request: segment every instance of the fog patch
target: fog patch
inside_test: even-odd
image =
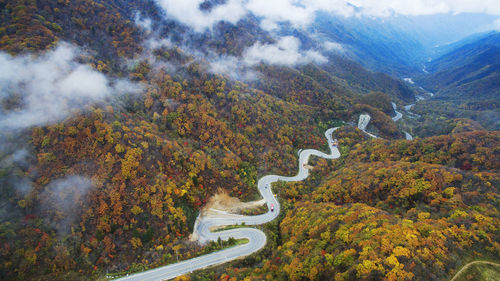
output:
[[[79,218],[81,210],[86,206],[86,195],[92,187],[92,183],[90,179],[76,175],[71,175],[51,182],[39,196],[43,215],[57,231],[59,235],[69,234],[71,225]]]
[[[493,29],[496,31],[500,32],[500,18],[496,20],[495,20],[493,24]]]
[[[209,72],[215,74],[221,74],[226,75],[235,80],[250,82],[259,79],[260,73],[249,68],[241,59],[231,56],[225,56],[223,57],[213,57],[209,59]]]
[[[137,12],[134,17],[134,21],[136,25],[140,27],[144,30],[148,32],[148,33],[152,31],[152,20],[149,18],[142,17],[140,12]]]
[[[165,38],[159,38],[154,37],[147,39],[144,45],[145,45],[146,49],[150,50],[151,51],[160,48],[171,48],[173,45],[169,39]]]
[[[101,101],[114,94],[137,93],[142,90],[142,86],[124,79],[109,79],[103,74],[86,65],[76,61],[82,53],[79,49],[66,43],[61,43],[57,48],[37,57],[28,55],[15,57],[0,51],[0,130],[13,129],[22,129],[34,126],[49,125],[63,120],[75,111],[81,109],[88,104]]]
[[[263,44],[259,42],[256,43],[252,46],[244,51],[243,55],[243,59],[246,64],[252,66],[260,63],[264,63],[276,65],[283,65],[290,66],[300,64],[304,64],[313,62],[318,63],[323,63],[328,62],[326,58],[318,52],[313,50],[308,50],[304,52],[300,52],[300,42],[296,37],[290,36],[280,38],[275,44]]]
[[[313,22],[318,12],[324,12],[339,15],[346,17],[357,16],[387,17],[395,15],[405,15],[409,16],[430,15],[444,13],[458,14],[463,13],[483,13],[495,15],[500,14],[500,2],[496,0],[470,1],[444,0],[415,0],[411,1],[391,0],[352,0],[348,1],[344,0],[237,0],[217,1],[195,0],[157,0],[158,5],[163,8],[167,16],[192,28],[197,32],[202,32],[211,28],[220,21],[226,21],[234,24],[247,15],[251,13],[261,20],[261,27],[266,30],[273,30],[279,27],[278,23],[288,23],[295,27],[305,28]],[[210,9],[204,9],[208,2],[210,2]]]
[[[237,23],[242,18],[247,14],[247,12],[244,7],[244,0],[228,0],[220,4],[214,6],[207,10],[201,7],[205,0],[157,0],[158,5],[163,8],[168,16],[192,28],[197,32],[202,32],[213,27],[213,25],[221,21],[229,22],[233,24]]]
[[[327,41],[323,43],[323,48],[327,51],[333,52],[344,53],[346,50],[342,44],[335,42],[334,42]]]
[[[17,150],[13,153],[0,161],[0,167],[7,167],[13,165],[19,165],[25,163],[25,160],[30,156],[29,152],[25,149],[20,149],[18,150]],[[4,151],[4,150],[1,145],[0,147],[0,151]]]
[[[258,42],[244,50],[241,58],[233,56],[219,56],[215,54],[211,54],[205,58],[209,63],[209,72],[216,74],[223,74],[237,80],[246,81],[253,81],[259,78],[260,73],[253,69],[253,66],[263,63],[272,65],[293,66],[310,63],[325,63],[328,61],[320,52],[313,50],[300,50],[300,42],[296,37],[290,36],[280,38],[275,44],[265,44]]]
[[[314,18],[314,11],[307,1],[303,3],[299,1],[281,0],[270,1],[268,0],[250,0],[245,7],[256,16],[264,19],[262,22],[261,27],[266,30],[269,30],[277,28],[277,22],[288,22],[295,26],[305,26],[312,22]]]

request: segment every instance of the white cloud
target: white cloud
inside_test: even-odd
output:
[[[494,30],[495,30],[500,32],[500,18],[494,21],[494,28],[493,26]]]
[[[205,0],[156,0],[164,8],[168,16],[185,24],[200,32],[210,28],[219,21],[224,21],[235,23],[247,14],[252,13],[262,19],[261,24],[264,29],[269,30],[277,28],[279,22],[287,22],[297,27],[305,27],[313,21],[316,13],[322,11],[347,16],[352,16],[356,14],[361,14],[380,17],[385,17],[393,14],[410,15],[427,15],[441,13],[483,13],[500,15],[500,1],[496,0],[414,0],[410,1],[392,0],[266,0],[229,0],[224,4],[217,5],[209,11],[201,11],[199,7]]]
[[[241,66],[240,62],[236,57],[232,56],[226,56],[228,57],[224,57],[213,60],[210,63],[210,71],[213,73],[221,73],[231,75],[238,72],[238,70]]]
[[[51,182],[39,196],[41,203],[41,208],[45,217],[57,231],[61,235],[68,233],[72,224],[77,220],[80,212],[87,202],[86,198],[86,194],[92,189],[93,185],[90,179],[77,175],[71,175]]]
[[[319,63],[325,63],[328,61],[321,53],[314,50],[300,50],[300,42],[296,37],[290,36],[280,38],[275,44],[265,44],[258,42],[243,51],[242,57],[226,56],[220,57],[215,53],[210,55],[206,59],[209,63],[209,72],[217,74],[224,74],[238,80],[249,81],[257,79],[261,74],[250,68],[260,63],[278,65],[293,66],[312,62]]]
[[[215,57],[209,59],[209,72],[216,74],[224,74],[234,79],[242,81],[254,81],[259,77],[259,73],[253,70],[247,68],[245,63],[239,59],[233,56],[227,56],[223,57]]]
[[[76,48],[68,44],[62,43],[57,48],[38,57],[28,56],[21,56],[15,57],[0,51],[0,104],[13,99],[18,99],[17,108],[0,108],[0,130],[7,129],[24,128],[32,126],[49,124],[63,120],[74,111],[90,103],[100,101],[109,96],[116,93],[135,93],[141,90],[141,86],[122,79],[109,80],[106,76],[87,65],[81,64],[75,61],[80,51]]]
[[[152,37],[145,42],[145,46],[146,46],[148,50],[152,50],[165,47],[165,48],[169,48],[173,46],[170,40],[165,38],[157,39],[159,38]]]
[[[139,26],[148,32],[151,32],[152,30],[152,20],[149,18],[143,18],[139,12],[136,12],[134,20],[136,25]]]
[[[242,18],[247,12],[244,7],[244,0],[229,0],[224,4],[218,5],[207,11],[200,10],[200,4],[206,1],[202,0],[157,0],[158,4],[166,11],[167,15],[191,27],[197,32],[201,32],[212,27],[215,24],[221,21],[229,22],[234,24]]]
[[[327,51],[345,52],[345,49],[343,45],[339,43],[335,42],[334,42],[327,41],[323,43],[323,48]]]
[[[271,1],[267,0],[249,0],[246,6],[246,9],[255,15],[264,18],[265,26],[270,26],[274,23],[279,22],[290,22],[295,25],[305,25],[311,22],[313,15],[311,7],[307,5],[297,5],[296,1],[284,0],[275,0]]]
[[[263,44],[259,42],[256,43],[252,46],[244,51],[243,56],[244,63],[250,66],[261,62],[270,64],[283,65],[292,65],[308,63],[310,62],[323,63],[327,61],[327,59],[317,52],[312,50],[309,50],[302,54],[299,49],[300,45],[300,41],[296,38],[292,36],[286,36],[288,37],[283,37],[275,44]]]

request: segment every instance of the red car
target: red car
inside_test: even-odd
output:
[[[274,204],[271,204],[271,212],[275,211],[274,210]]]

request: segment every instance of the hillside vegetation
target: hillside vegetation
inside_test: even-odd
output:
[[[236,24],[220,23],[211,32],[193,33],[184,26],[165,18],[153,0],[126,1],[70,0],[0,0],[0,50],[5,62],[42,58],[62,45],[76,48],[75,64],[102,79],[123,80],[141,86],[138,93],[111,94],[101,101],[74,108],[64,118],[34,126],[6,129],[0,133],[0,280],[97,280],[109,273],[134,272],[190,258],[234,243],[201,246],[188,241],[198,212],[219,189],[245,201],[256,200],[256,179],[270,173],[289,175],[296,171],[296,150],[306,148],[325,149],[324,130],[343,125],[338,135],[343,157],[335,162],[316,161],[313,177],[305,183],[276,186],[284,211],[279,220],[264,226],[268,239],[266,249],[244,260],[186,277],[195,280],[227,280],[231,278],[262,280],[367,280],[380,279],[445,280],[463,263],[473,258],[499,256],[499,134],[468,123],[449,129],[457,134],[406,141],[391,117],[395,114],[390,102],[413,102],[415,92],[400,81],[385,74],[372,72],[345,58],[331,54],[324,64],[305,63],[298,66],[270,65],[263,62],[247,68],[259,78],[243,82],[229,75],[215,74],[210,67],[211,57],[241,56],[245,48],[257,42],[275,42],[271,34],[260,28],[256,18],[250,16]],[[0,97],[0,115],[19,112],[29,101],[21,83],[18,89],[4,87],[8,93]],[[363,112],[372,115],[371,130],[384,139],[372,140],[351,126]],[[146,30],[135,23],[138,11],[152,20],[153,31]],[[77,85],[79,90],[94,89],[90,85]],[[170,38],[168,44],[158,44],[164,38]],[[36,87],[36,94],[49,95]],[[66,99],[52,101],[64,105]],[[471,107],[488,105],[471,103]]]
[[[286,207],[285,213],[274,229],[278,232],[267,249],[257,258],[235,263],[210,277],[220,280],[238,279],[244,277],[254,280],[448,280],[465,264],[474,259],[495,259],[500,252],[499,235],[500,220],[498,158],[499,134],[482,132],[461,134],[410,141],[397,141],[389,144],[379,140],[365,141],[358,132],[342,129],[339,133],[342,150],[348,155],[331,163],[317,159],[313,175],[305,183],[283,184],[275,187]],[[208,273],[193,274],[192,280],[207,280]],[[465,156],[452,150],[460,148],[465,150]],[[487,155],[494,155],[494,161],[489,163]],[[457,169],[464,161],[469,161],[467,166]]]

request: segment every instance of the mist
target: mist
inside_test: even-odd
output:
[[[218,4],[213,1],[197,0],[186,0],[182,1],[172,0],[157,0],[158,5],[163,9],[168,17],[190,27],[197,32],[202,32],[213,27],[218,22],[223,21],[235,24],[241,19],[251,13],[261,20],[261,27],[266,30],[272,30],[279,27],[278,23],[288,23],[295,27],[305,28],[313,22],[317,12],[325,12],[346,17],[359,16],[382,17],[388,17],[396,15],[415,16],[441,14],[482,13],[493,15],[500,15],[500,2],[495,0],[473,1],[459,0],[416,0],[412,1],[388,0],[383,1],[375,0],[278,0],[228,0]],[[213,3],[209,9],[202,9],[205,2]]]
[[[34,181],[37,177],[36,164],[36,158],[29,143],[29,129],[36,126],[44,126],[63,121],[74,113],[85,110],[88,105],[103,103],[113,97],[124,94],[135,94],[142,91],[142,85],[127,80],[108,77],[80,61],[87,54],[77,47],[63,42],[53,49],[40,54],[14,56],[0,51],[0,185],[1,189],[0,202],[0,222],[22,216],[23,212],[18,205],[18,200],[27,196],[33,191]],[[41,195],[44,203],[40,206],[47,215],[56,218],[54,226],[60,234],[66,233],[70,224],[76,219],[85,195],[91,187],[91,180],[78,176],[72,176],[52,182]]]
[[[209,62],[210,67],[209,71],[216,74],[224,74],[230,76],[231,78],[243,81],[252,81],[258,79],[259,73],[251,68],[261,63],[284,66],[296,66],[314,62],[320,64],[329,61],[320,52],[313,50],[301,50],[300,45],[300,40],[292,36],[286,36],[278,39],[275,44],[268,44],[257,42],[243,51],[241,58],[230,56],[222,56],[213,55],[207,58]]]
[[[143,30],[147,32],[151,32],[152,30],[152,21],[150,18],[144,17],[141,16],[141,13],[137,12],[135,15],[134,19],[134,23],[138,26],[142,28]]]
[[[111,79],[87,65],[77,62],[78,57],[84,54],[81,50],[67,43],[61,43],[57,48],[37,57],[33,55],[13,56],[4,52],[0,52],[0,108],[0,130],[17,129],[22,129],[30,127],[47,125],[62,121],[76,111],[89,104],[103,101],[107,97],[127,93],[139,93],[142,89],[141,85],[129,81],[125,79]]]
[[[342,53],[346,51],[345,47],[341,44],[336,42],[327,41],[323,43],[323,48],[327,51],[334,51],[340,53]]]
[[[280,38],[278,42],[274,44],[263,44],[259,42],[256,43],[252,46],[244,51],[243,55],[243,59],[246,64],[251,66],[262,62],[270,64],[291,66],[292,65],[303,64],[312,62],[321,63],[327,62],[327,59],[318,52],[313,50],[309,50],[302,52],[300,50],[300,42],[296,37],[290,36],[287,36]]]
[[[59,235],[64,235],[69,233],[71,225],[79,218],[82,208],[87,204],[86,196],[92,187],[92,182],[90,179],[77,175],[71,175],[63,178],[55,180],[45,187],[44,191],[39,196],[41,205],[42,216],[48,220]]]

